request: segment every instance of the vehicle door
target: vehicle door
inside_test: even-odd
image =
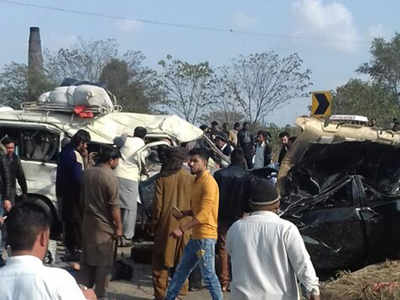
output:
[[[62,137],[62,132],[54,127],[40,124],[20,122],[14,123],[2,124],[0,132],[0,137],[8,136],[12,138],[16,141],[16,152],[19,156],[23,167],[28,187],[28,193],[40,195],[56,202],[55,191],[55,185],[57,164],[57,160],[60,149],[60,140]]]

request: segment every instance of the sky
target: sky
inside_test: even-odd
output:
[[[145,64],[157,69],[157,62],[169,54],[174,57],[193,63],[208,61],[215,66],[228,64],[236,56],[273,50],[282,56],[297,52],[304,61],[304,67],[312,70],[312,90],[332,90],[345,83],[351,78],[361,77],[355,71],[359,65],[371,59],[369,51],[371,40],[376,37],[390,38],[400,29],[400,19],[397,15],[400,10],[400,0],[350,0],[346,1],[316,0],[248,0],[188,1],[178,0],[172,1],[150,0],[142,1],[122,0],[116,1],[94,0],[79,1],[75,0],[64,1],[56,0],[0,0],[0,26],[3,36],[2,49],[0,53],[0,67],[13,61],[23,63],[27,63],[28,35],[30,26],[40,27],[43,48],[47,48],[54,51],[62,47],[72,47],[80,37],[88,41],[112,38],[117,40],[122,51],[130,49],[142,51],[146,57]],[[295,99],[267,116],[266,120],[280,125],[293,124],[297,116],[308,113],[307,107],[311,102],[311,97]],[[29,6],[28,5],[59,8],[55,10]]]

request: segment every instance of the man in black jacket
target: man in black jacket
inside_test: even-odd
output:
[[[217,132],[215,138],[215,142],[216,146],[220,149],[223,154],[229,157],[230,157],[231,154],[233,150],[233,148],[230,144],[228,140],[228,138],[224,132]]]
[[[254,144],[253,135],[249,132],[250,125],[247,121],[243,123],[243,127],[238,133],[238,147],[242,149],[246,159],[247,166],[248,170],[253,168],[253,164],[252,160],[254,155]]]
[[[282,161],[286,154],[288,150],[288,141],[290,136],[288,132],[281,132],[279,135],[280,140],[281,138],[281,149],[279,155],[278,162],[280,166],[282,162]]]
[[[9,203],[10,191],[10,173],[8,168],[6,164],[5,157],[3,154],[1,157],[0,155],[0,193],[2,197],[1,199],[3,203],[3,207],[8,211],[12,208],[10,206],[9,209],[5,207],[4,202],[8,201]]]
[[[4,138],[3,143],[6,149],[6,154],[2,158],[6,167],[8,168],[9,174],[9,185],[10,189],[9,190],[8,199],[4,201],[3,205],[7,211],[8,210],[15,205],[16,191],[16,186],[17,180],[22,192],[22,199],[26,198],[27,192],[27,183],[25,177],[24,170],[23,170],[20,158],[16,155],[15,150],[15,143],[11,138]]]
[[[245,186],[248,175],[247,171],[245,169],[245,157],[243,151],[240,149],[235,149],[231,155],[231,165],[228,167],[220,170],[215,173],[214,176],[219,188],[220,193],[219,204],[218,227],[217,254],[219,265],[217,272],[221,285],[223,291],[227,291],[229,287],[230,278],[228,254],[226,248],[226,234],[230,226],[241,217],[245,208],[244,200],[245,198]]]
[[[57,169],[56,186],[56,192],[58,200],[61,201],[61,213],[64,226],[64,242],[67,252],[65,260],[74,260],[79,261],[80,257],[81,241],[81,226],[83,215],[83,205],[80,193],[84,169],[84,160],[82,155],[87,154],[87,145],[90,141],[90,133],[80,128],[72,138],[70,143],[64,147],[60,155]]]

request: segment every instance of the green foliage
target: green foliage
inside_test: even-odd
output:
[[[103,69],[100,78],[100,82],[116,96],[119,104],[123,106],[124,111],[144,113],[154,112],[154,105],[160,102],[163,96],[160,86],[160,82],[157,77],[157,73],[149,68],[141,66],[145,57],[139,52],[127,52],[123,59],[112,59]]]
[[[38,96],[44,92],[54,88],[54,82],[53,84],[44,73],[39,73],[37,72],[33,73],[28,70],[28,66],[24,64],[20,64],[13,62],[12,63],[5,65],[0,75],[0,104],[12,107],[18,109],[23,102],[36,100]]]
[[[382,38],[377,38],[373,40],[370,50],[372,57],[371,61],[360,66],[357,71],[364,74],[368,74],[376,83],[390,88],[395,95],[399,96],[400,80],[400,33],[395,33],[394,37],[390,41],[386,41]]]
[[[394,117],[399,117],[399,105],[391,89],[385,87],[378,83],[370,83],[362,81],[358,79],[351,79],[344,85],[337,88],[333,98],[333,105],[332,110],[333,114],[353,114],[366,116],[370,119],[376,119],[378,125],[384,127],[389,127],[390,123]]]

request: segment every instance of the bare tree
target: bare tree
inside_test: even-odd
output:
[[[179,60],[174,60],[169,54],[165,60],[161,60],[158,64],[162,67],[162,71],[160,79],[166,96],[163,106],[164,109],[179,114],[191,123],[197,123],[201,115],[210,111],[217,102],[219,96],[216,92],[216,88],[217,81],[214,72],[207,61],[196,64],[192,64]]]
[[[283,104],[293,98],[307,96],[307,90],[312,84],[310,81],[311,70],[307,69],[302,71],[303,61],[296,53],[285,57],[281,57],[272,51],[260,53],[252,54],[246,57],[240,56],[232,61],[232,65],[222,69],[222,77],[225,87],[225,97],[231,97],[240,110],[250,122],[254,124]]]

